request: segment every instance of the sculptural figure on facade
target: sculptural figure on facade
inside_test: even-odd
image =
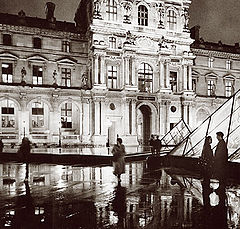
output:
[[[88,84],[88,80],[86,72],[85,74],[84,72],[81,78],[82,86],[82,88],[87,88],[88,85],[86,84]]]
[[[53,74],[52,78],[53,76],[53,85],[57,86],[57,74],[56,70],[54,70]]]
[[[93,17],[96,19],[102,19],[101,14],[101,3],[102,5],[101,0],[94,0],[94,13]]]
[[[184,30],[188,30],[189,21],[190,17],[187,9],[185,8],[182,14],[183,22],[184,26]]]
[[[124,10],[124,17],[123,22],[126,23],[131,24],[131,20],[130,19],[132,11],[132,7],[131,3],[128,2],[128,1],[124,1],[120,4],[123,6]]]
[[[21,81],[22,83],[26,83],[26,79],[25,78],[27,73],[25,69],[25,67],[23,67],[21,71]]]
[[[135,45],[135,38],[131,33],[130,31],[127,31],[126,35],[126,39],[124,43],[125,44]]]
[[[164,17],[165,11],[164,6],[160,3],[157,7],[158,11],[157,9],[158,13],[159,23],[158,28],[164,28]]]
[[[166,44],[166,40],[163,35],[159,40],[159,41],[158,45],[160,50],[163,48],[168,48]]]

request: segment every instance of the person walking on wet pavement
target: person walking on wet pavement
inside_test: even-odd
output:
[[[155,147],[156,151],[156,154],[159,155],[160,155],[160,151],[162,147],[161,140],[160,140],[158,135],[157,134],[156,139],[154,142]]]
[[[202,154],[200,160],[200,164],[202,168],[202,172],[204,177],[206,176],[210,177],[212,172],[213,160],[213,152],[211,148],[212,138],[211,136],[207,136],[205,139],[204,145],[203,147]]]
[[[125,147],[122,143],[122,139],[121,138],[117,138],[117,144],[115,144],[112,150],[113,157],[112,162],[113,160],[113,166],[114,170],[113,173],[118,179],[118,183],[122,182],[121,181],[121,174],[125,173],[125,162],[124,157],[126,153],[125,151]]]
[[[154,135],[152,134],[149,140],[149,144],[150,148],[152,154],[154,154],[155,150],[154,145],[155,138],[154,140]]]
[[[22,142],[18,151],[19,158],[24,162],[28,162],[30,154],[31,148],[31,144],[30,140],[26,137],[25,136],[22,140]]]
[[[226,143],[223,138],[224,134],[222,132],[218,132],[216,133],[217,137],[218,141],[219,141],[216,148],[215,155],[214,166],[216,173],[217,177],[221,180],[224,180],[224,178],[226,174],[227,170],[228,152],[227,146]]]

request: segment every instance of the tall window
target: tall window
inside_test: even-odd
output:
[[[43,68],[40,66],[35,66],[34,64],[33,69],[33,84],[38,85],[42,85],[43,81]]]
[[[2,63],[2,82],[7,83],[12,83],[13,81],[13,64],[9,63]]]
[[[226,81],[225,84],[225,96],[229,97],[232,96],[233,92],[233,82],[231,81]]]
[[[167,22],[169,30],[174,30],[176,29],[177,21],[177,16],[175,12],[176,11],[170,10],[169,9],[167,16]]]
[[[216,87],[215,89],[215,84],[214,80],[208,80],[208,96],[215,96],[215,91]]]
[[[64,128],[72,128],[72,103],[66,103],[62,105],[61,110],[61,127]]]
[[[4,101],[4,105],[3,103],[1,109],[1,114],[2,128],[14,128],[16,127],[15,114],[14,103],[11,101],[8,100]]]
[[[106,9],[107,19],[111,21],[116,21],[117,19],[117,6],[115,1],[113,0],[107,0]]]
[[[35,128],[40,128],[44,127],[44,110],[43,103],[41,102],[36,102],[32,104],[32,127]]]
[[[65,86],[70,87],[71,85],[71,69],[67,68],[62,68],[62,73],[61,71],[62,77],[62,86]]]
[[[142,63],[140,66],[138,73],[138,87],[141,92],[146,92],[150,93],[153,92],[153,71],[151,66],[150,65],[146,63]]]
[[[70,42],[68,41],[62,41],[62,51],[65,52],[70,52]]]
[[[108,66],[108,88],[116,89],[117,87],[117,67],[115,66]]]
[[[42,42],[40,38],[36,37],[34,37],[33,40],[33,48],[40,49],[41,49],[42,45]]]
[[[208,66],[209,68],[213,68],[213,63],[214,59],[211,57],[209,57],[208,62]]]
[[[9,34],[3,34],[3,44],[6,45],[12,45],[12,36]]]
[[[109,37],[109,47],[112,49],[116,49],[116,38],[114,37]]]
[[[140,5],[138,8],[138,25],[148,26],[148,10],[144,5]]]
[[[170,72],[170,84],[172,92],[177,92],[177,72]]]
[[[226,63],[226,68],[227,70],[231,70],[231,60],[227,60]]]

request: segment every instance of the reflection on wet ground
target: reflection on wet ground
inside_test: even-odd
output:
[[[24,182],[26,174],[26,164],[0,164],[0,228],[56,228],[60,229],[81,228],[89,229],[114,228],[132,229],[139,228],[155,229],[162,228],[211,228],[213,223],[220,222],[223,228],[240,228],[240,185],[234,184],[224,186],[213,180],[200,179],[198,176],[183,175],[183,171],[173,171],[169,169],[163,169],[149,173],[144,162],[134,162],[126,165],[126,173],[122,177],[121,185],[118,185],[116,179],[112,173],[112,167],[108,166],[102,167],[85,167],[39,164],[41,165],[29,164],[29,180]],[[229,225],[223,227],[224,222]]]

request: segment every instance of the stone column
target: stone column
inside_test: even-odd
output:
[[[99,56],[100,55],[96,54],[94,56],[94,82],[95,84],[99,84],[98,79],[98,70],[99,72],[98,61]]]
[[[187,65],[183,65],[183,74],[182,78],[183,84],[183,89],[184,91],[187,90],[187,84],[188,78],[187,69]]]
[[[165,121],[166,119],[165,124],[165,134],[170,130],[169,121],[169,111],[170,103],[172,102],[168,101],[165,101],[166,110],[165,111]]]
[[[129,85],[129,57],[125,57],[125,85]]]
[[[137,75],[136,77],[135,73],[136,75],[135,68],[136,61],[134,57],[132,59],[132,84],[133,86],[137,86],[136,81],[137,83]]]
[[[165,87],[164,83],[165,79],[163,78],[165,78],[164,73],[164,62],[163,61],[159,61],[159,65],[160,69],[159,74],[160,72],[159,77],[159,86],[161,89]]]
[[[94,112],[95,110],[94,115],[95,119],[94,126],[94,134],[96,135],[100,135],[100,124],[101,120],[100,119],[100,101],[97,99],[95,99],[94,104]]]
[[[189,68],[188,75],[189,73],[188,78],[189,82],[188,83],[189,88],[188,89],[192,91],[193,90],[192,85],[192,66],[190,65],[188,66]]]
[[[102,99],[101,102],[101,135],[103,135],[107,136],[108,128],[106,125],[106,118],[107,104],[105,103],[105,99]]]
[[[170,79],[169,74],[170,76],[169,67],[169,61],[166,61],[165,66],[165,76],[166,88],[170,88]]]
[[[125,106],[125,114],[124,112],[125,116],[125,126],[124,127],[125,131],[125,135],[129,135],[129,107],[130,99],[126,99]]]
[[[105,73],[105,56],[103,55],[101,55],[101,60],[100,58],[101,67],[100,65],[101,71],[100,70],[101,75],[100,77],[101,79],[101,84],[106,84]]]
[[[136,111],[136,101],[134,98],[132,101],[132,135],[136,135],[136,114],[137,116]]]
[[[84,99],[83,102],[83,135],[89,135],[90,125],[90,116],[89,118],[90,112],[90,104],[88,99]]]
[[[166,114],[166,113],[165,109],[166,111],[165,101],[161,101],[160,108],[160,130],[161,136],[164,136],[165,134],[165,128],[166,118],[164,114]]]

